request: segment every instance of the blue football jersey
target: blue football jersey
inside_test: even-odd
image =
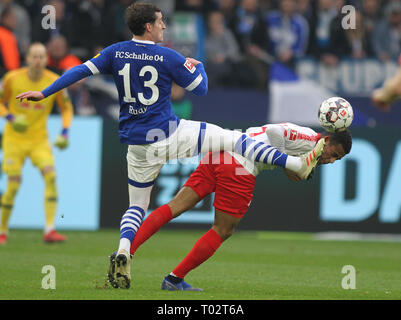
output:
[[[106,48],[93,58],[84,63],[94,75],[99,73],[112,75],[119,94],[120,110],[119,127],[120,141],[127,144],[148,144],[169,136],[178,125],[179,119],[174,115],[170,100],[172,82],[176,83],[187,90],[199,95],[207,94],[207,77],[202,64],[195,66],[188,62],[186,58],[177,52],[169,48],[157,45],[153,42],[134,40],[119,42]],[[161,134],[156,134],[159,128]]]

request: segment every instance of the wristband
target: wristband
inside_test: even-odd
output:
[[[67,128],[63,128],[61,132],[61,135],[65,137],[69,136],[68,135],[68,133],[69,129]]]

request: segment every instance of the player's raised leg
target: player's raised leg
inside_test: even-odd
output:
[[[372,93],[372,100],[375,105],[384,111],[390,111],[391,107],[395,100],[401,98],[401,66],[397,72],[394,76],[386,80],[382,86],[382,87],[375,89]],[[401,64],[401,55],[399,61]]]
[[[205,128],[201,129],[203,135],[202,140],[201,152],[216,151],[224,150],[234,152],[241,155],[254,162],[259,162],[279,166],[295,172],[302,179],[306,179],[317,164],[318,159],[323,151],[324,145],[324,139],[320,140],[312,151],[298,157],[288,155],[281,152],[276,148],[263,142],[258,141],[239,131],[223,129],[216,125],[207,123]]]

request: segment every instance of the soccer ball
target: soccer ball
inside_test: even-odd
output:
[[[346,100],[340,97],[332,97],[327,99],[322,102],[319,108],[318,115],[321,126],[328,132],[336,132],[343,131],[348,128],[351,124],[354,116],[352,107],[350,103]]]

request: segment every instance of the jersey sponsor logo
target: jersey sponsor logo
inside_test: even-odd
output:
[[[43,110],[44,108],[44,106],[43,105],[39,103],[35,103],[32,107],[34,110]],[[31,108],[31,104],[28,102],[21,102],[20,105],[21,108],[27,109]]]
[[[288,131],[286,128],[284,131],[284,137],[287,137],[288,135],[288,139],[291,141],[300,140],[314,141],[318,141],[320,139],[321,135],[322,134],[310,135],[300,133],[293,129],[290,129],[288,133]]]
[[[193,74],[195,72],[196,68],[189,60],[186,60],[185,64],[184,62],[184,67],[191,73]]]
[[[159,61],[163,62],[164,60],[164,56],[160,55],[150,55],[145,53],[137,54],[133,52],[121,51],[116,51],[115,54],[115,58],[133,59],[137,60],[150,61]]]
[[[24,101],[20,103],[20,107],[23,108],[27,109],[28,108],[30,107],[30,103]]]
[[[147,111],[147,106],[145,107],[143,107],[136,109],[132,106],[130,104],[129,109],[129,113],[133,115],[137,115],[146,113]]]
[[[289,135],[289,140],[293,141],[297,139],[298,132],[295,130],[291,129]]]

